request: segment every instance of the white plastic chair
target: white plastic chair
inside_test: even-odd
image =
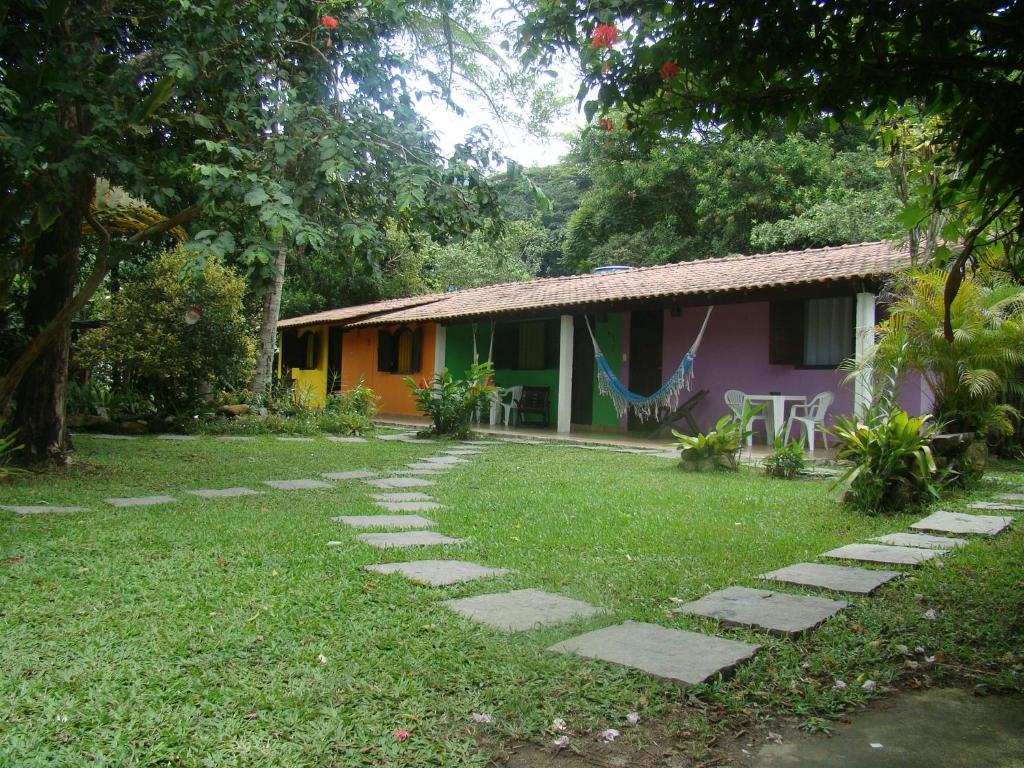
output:
[[[828,441],[827,434],[823,429],[827,411],[834,400],[834,394],[829,391],[818,393],[812,400],[805,404],[796,404],[791,407],[789,417],[787,421],[785,434],[788,441],[791,428],[795,423],[799,423],[802,428],[801,440],[805,437],[809,451],[813,456],[816,431],[821,430],[826,449],[828,448]]]
[[[510,420],[513,411],[517,410],[521,398],[523,393],[523,386],[514,386],[505,389],[501,394],[500,402],[504,415],[504,424],[506,427],[510,426]],[[514,420],[512,420],[513,424],[514,427]]]
[[[729,389],[724,394],[724,398],[727,405],[738,419],[742,417],[746,394],[742,391],[734,389]],[[755,415],[749,420],[748,425],[750,432],[747,437],[747,447],[751,449],[753,441],[753,423],[760,420],[763,424],[765,429],[766,440],[770,445],[771,441],[768,434],[768,423],[763,415]]]

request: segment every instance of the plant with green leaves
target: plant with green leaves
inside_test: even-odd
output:
[[[749,425],[751,420],[764,405],[754,406],[745,402],[742,411],[739,415],[729,413],[720,418],[712,431],[695,435],[687,435],[673,429],[672,433],[677,439],[681,457],[681,466],[686,469],[695,471],[718,470],[737,470],[739,457],[745,443],[751,432]]]
[[[888,318],[877,327],[877,348],[863,365],[896,367],[916,372],[923,377],[934,397],[934,417],[946,430],[974,432],[984,436],[989,432],[1010,433],[1019,413],[1004,401],[1007,395],[1021,396],[1024,392],[1024,287],[997,279],[986,285],[980,277],[966,278],[951,307],[954,337],[950,344],[943,335],[945,274],[935,271],[912,270],[896,278],[891,286],[894,297]]]
[[[763,460],[762,465],[767,476],[784,479],[793,479],[806,469],[807,463],[807,458],[801,441],[796,439],[787,441],[780,436],[775,438],[773,452]]]
[[[436,374],[429,380],[424,379],[418,383],[410,377],[403,379],[411,391],[418,410],[433,421],[430,433],[441,436],[463,439],[469,436],[472,416],[483,406],[492,400],[498,388],[492,384],[493,363],[472,364],[463,379],[454,379],[447,368]]]
[[[845,499],[851,506],[873,514],[898,511],[938,497],[937,468],[928,442],[937,430],[929,415],[912,417],[898,408],[865,421],[839,415],[830,431],[839,441],[837,459],[853,463],[838,481],[847,487]]]

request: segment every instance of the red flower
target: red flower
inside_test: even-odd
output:
[[[395,739],[399,742],[403,742],[408,739],[410,734],[408,731],[400,730],[396,730],[394,734]]]
[[[607,131],[612,131],[614,128],[614,123],[611,119],[607,118],[602,118],[598,120],[598,125],[603,129]]]
[[[681,71],[679,66],[674,62],[669,61],[664,63],[659,70],[659,74],[663,80],[672,80],[678,77]]]
[[[321,23],[325,28],[329,29],[333,29],[338,28],[339,24],[338,20],[334,17],[329,15],[325,15],[320,18]]]
[[[604,48],[611,48],[618,38],[618,31],[614,25],[601,23],[597,25],[592,35],[591,46],[595,51]]]
[[[609,73],[611,68],[609,64],[605,62],[602,66],[601,70],[602,74],[607,74]]]

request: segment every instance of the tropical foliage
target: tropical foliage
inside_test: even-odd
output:
[[[795,439],[787,441],[781,437],[777,437],[774,442],[774,450],[761,462],[766,476],[784,479],[791,479],[796,477],[805,470],[807,463],[807,458],[801,441]]]
[[[673,430],[681,456],[681,465],[684,469],[700,471],[709,470],[737,470],[739,457],[746,440],[751,433],[749,428],[750,420],[763,406],[754,407],[745,402],[741,415],[729,413],[719,419],[712,431],[695,435],[689,435]]]
[[[432,423],[431,434],[462,439],[469,436],[471,419],[478,410],[490,401],[497,389],[492,383],[493,367],[490,362],[471,365],[463,379],[454,379],[447,369],[433,375],[430,381],[424,380],[418,383],[409,376],[404,381],[410,389],[419,411],[430,418]]]

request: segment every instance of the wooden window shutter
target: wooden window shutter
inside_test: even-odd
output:
[[[301,368],[305,361],[305,349],[304,340],[300,340],[297,330],[293,328],[283,329],[281,336],[281,348],[280,352],[282,369],[297,368]]]
[[[316,369],[319,358],[319,350],[320,334],[316,331],[310,331],[300,338],[301,362],[300,368],[306,370]]]
[[[412,334],[411,368],[410,373],[416,373],[420,371],[422,359],[422,328],[418,327]]]
[[[804,308],[802,300],[771,301],[769,313],[769,363],[775,365],[801,365],[803,361],[804,331]]]
[[[518,325],[513,323],[498,323],[495,328],[494,365],[495,369],[516,369],[518,360]],[[485,347],[480,356],[481,361],[485,361],[487,352]]]
[[[544,363],[544,369],[558,369],[559,365],[560,349],[560,319],[545,320]],[[575,322],[582,322],[583,317],[578,317]]]
[[[396,364],[395,346],[395,337],[391,334],[384,330],[378,330],[378,351],[377,370],[381,372],[394,372]]]

